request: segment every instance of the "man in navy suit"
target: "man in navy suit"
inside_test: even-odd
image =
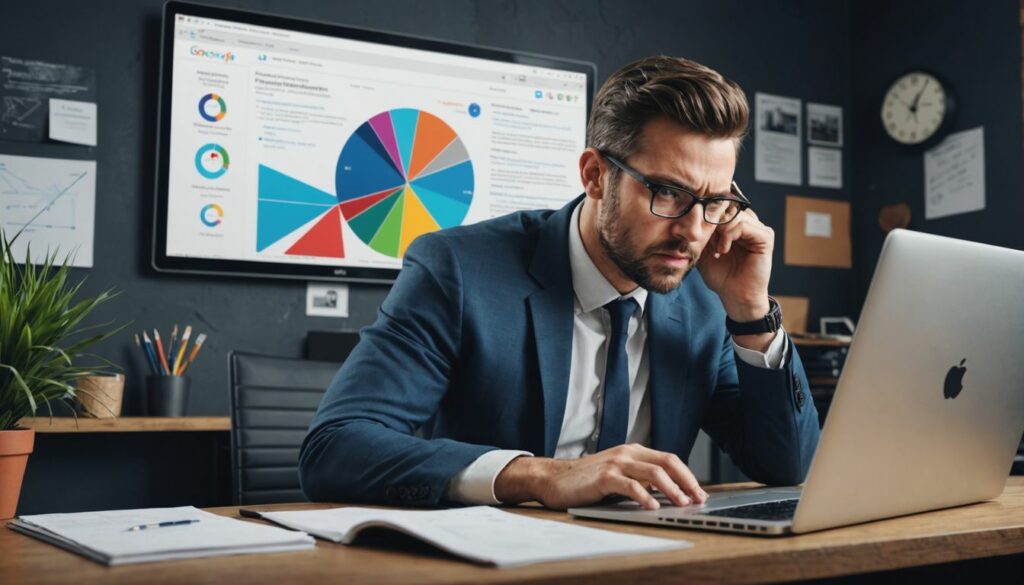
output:
[[[781,327],[777,303],[768,294],[775,233],[760,221],[732,179],[738,150],[748,124],[748,106],[742,89],[713,70],[682,58],[652,57],[628,65],[612,75],[597,93],[579,166],[585,193],[560,210],[524,212],[421,236],[408,248],[401,273],[378,315],[329,387],[300,451],[302,489],[313,500],[420,505],[519,503],[534,500],[556,509],[593,503],[611,495],[627,496],[650,510],[660,505],[649,491],[656,488],[678,506],[707,498],[685,462],[702,427],[752,479],[775,485],[802,482],[818,440],[817,416],[798,355]]]

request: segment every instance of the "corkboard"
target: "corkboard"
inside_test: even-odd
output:
[[[786,200],[785,246],[784,256],[786,265],[825,267],[850,268],[852,264],[851,255],[850,224],[850,202],[801,197],[789,195]],[[829,229],[827,236],[820,235],[820,231],[809,225],[809,220],[812,216],[827,219]]]

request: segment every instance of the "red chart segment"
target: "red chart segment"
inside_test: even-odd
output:
[[[347,219],[351,220],[373,205],[402,189],[402,187],[393,188],[381,192],[346,201],[340,204],[341,211]]]
[[[335,205],[311,228],[284,253],[291,255],[297,255],[338,258],[344,258],[345,254],[342,236],[340,205]]]

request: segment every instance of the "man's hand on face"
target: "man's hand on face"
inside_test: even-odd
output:
[[[768,288],[770,278],[775,235],[773,230],[761,222],[752,210],[746,210],[730,223],[718,226],[702,252],[698,268],[707,286],[720,297],[727,312],[732,319],[739,322],[750,321],[763,317],[769,311]]]
[[[653,487],[667,496],[672,503],[678,506],[705,502],[708,496],[700,487],[692,472],[675,454],[653,450],[637,444],[619,446],[574,460],[566,460],[532,457],[520,457],[512,461],[496,479],[494,489],[496,497],[504,503],[518,503],[526,501],[539,501],[548,508],[559,509],[594,504],[608,496],[617,495],[628,497],[647,509],[657,509],[660,505],[648,490]]]

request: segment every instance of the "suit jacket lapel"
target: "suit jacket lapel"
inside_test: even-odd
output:
[[[572,281],[569,261],[568,238],[569,221],[575,206],[582,196],[550,216],[538,232],[538,242],[529,271],[540,285],[540,289],[530,295],[527,300],[537,351],[544,405],[544,455],[550,457],[554,454],[564,415],[569,384],[574,313]]]
[[[692,316],[688,305],[680,301],[679,291],[666,295],[650,293],[647,311],[649,365],[650,369],[648,390],[651,394],[651,447],[658,450],[680,452],[681,426],[685,423],[681,416],[685,398],[684,393],[692,390],[686,380],[692,358],[688,345],[692,338],[691,329]]]

